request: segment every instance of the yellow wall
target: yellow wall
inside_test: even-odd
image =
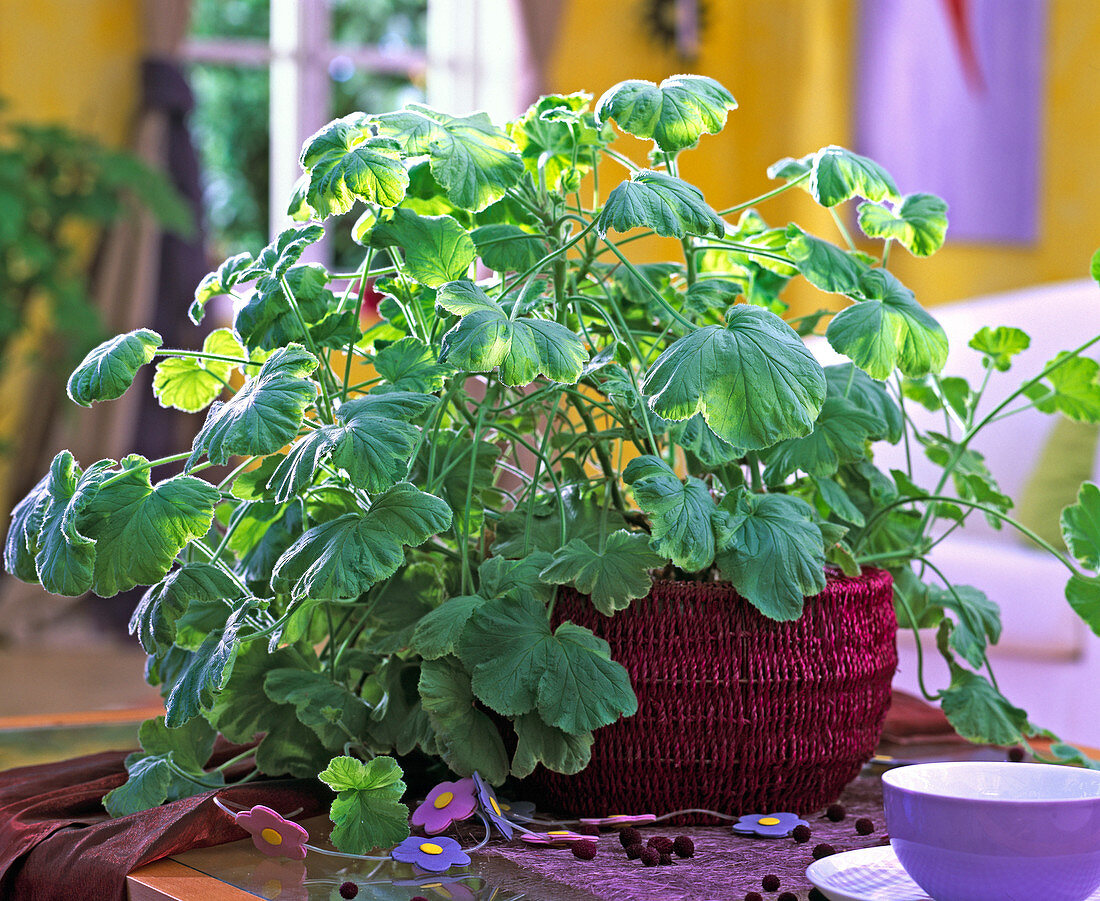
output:
[[[851,147],[855,68],[856,0],[769,0],[765,2],[710,1],[700,58],[688,65],[649,37],[640,17],[647,4],[637,0],[604,0],[598,6],[590,0],[565,0],[562,27],[548,73],[548,91],[589,90],[597,95],[624,78],[660,79],[685,70],[715,77],[730,89],[740,104],[720,136],[705,136],[697,149],[682,155],[681,174],[701,187],[715,207],[742,201],[777,185],[765,176],[766,167],[783,156],[801,156],[831,142]],[[1034,245],[953,245],[948,231],[948,246],[929,260],[912,260],[905,251],[895,248],[890,266],[925,305],[1036,283],[1087,276],[1091,252],[1100,245],[1100,180],[1096,176],[1096,147],[1100,145],[1100,76],[1096,67],[1096,47],[1100,45],[1100,5],[1090,0],[1052,0],[1049,6],[1048,68],[1041,176],[1040,240]],[[794,219],[828,237],[831,220],[797,191],[760,208],[771,225]],[[797,306],[822,304],[805,290],[794,298]],[[601,179],[622,180],[626,170],[601,170]]]

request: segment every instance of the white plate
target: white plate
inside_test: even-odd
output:
[[[816,861],[807,868],[806,874],[811,883],[831,901],[932,901],[905,872],[891,846],[877,846],[836,854]],[[1100,889],[1086,900],[1100,901]]]

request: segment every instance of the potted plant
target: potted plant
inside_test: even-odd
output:
[[[215,735],[257,744],[242,752],[261,773],[320,777],[339,793],[332,809],[337,846],[354,851],[398,842],[409,831],[396,769],[380,755],[421,753],[463,776],[476,770],[493,783],[542,768],[574,775],[638,707],[630,676],[600,636],[636,615],[768,654],[774,680],[738,718],[776,721],[775,757],[797,757],[803,694],[759,707],[776,685],[819,673],[817,720],[862,716],[866,758],[878,734],[893,666],[894,603],[904,624],[936,622],[953,681],[941,694],[944,710],[964,736],[1010,744],[1023,739],[1027,719],[978,671],[997,628],[997,610],[978,594],[923,578],[920,565],[943,523],[962,524],[977,511],[1008,522],[1007,505],[969,444],[984,422],[980,393],[938,377],[947,350],[944,332],[886,266],[893,244],[926,256],[944,241],[945,203],[927,194],[903,195],[880,165],[835,145],[771,167],[780,184],[766,195],[717,209],[677,173],[680,155],[723,127],[735,98],[711,78],[679,75],[660,84],[628,80],[592,104],[587,94],[547,96],[502,130],[481,114],[458,118],[417,105],[383,115],[354,114],[332,122],[306,142],[291,213],[298,221],[259,253],[233,256],[199,284],[190,316],[198,324],[211,297],[234,295],[233,327],[215,329],[197,350],[168,348],[148,329],[119,336],[95,349],[70,377],[69,396],[81,405],[121,396],[140,367],[158,358],[153,388],[161,403],[208,414],[191,447],[168,459],[77,462],[64,452],[14,514],[4,557],[9,571],[62,595],[150,586],[131,620],[166,700],[167,717],[145,723],[128,782],[105,799],[112,813],[130,811],[222,785],[225,767],[205,767]],[[1100,389],[1081,354],[1091,341],[1025,382],[1016,395],[1073,415],[1095,415]],[[831,212],[850,202],[878,255],[859,250],[837,214],[840,245],[796,225],[770,226],[756,209],[775,194],[801,190]],[[1071,549],[1069,601],[1096,626],[1100,584],[1082,568],[1095,563],[1098,539],[1086,523],[1100,501],[1090,486],[1064,517]],[[299,258],[325,232],[321,220],[361,207],[353,232],[364,258],[354,272],[333,273]],[[928,490],[873,465],[871,443],[906,437],[944,465],[941,483]],[[913,433],[901,407],[908,396],[944,408],[962,427],[961,437]],[[801,276],[844,308],[784,320],[783,287]],[[654,647],[640,664],[636,632],[617,651],[658,684],[690,664]],[[997,328],[975,338],[992,374],[1007,368],[1023,333]],[[694,708],[686,689],[659,712],[696,718],[682,733],[732,732],[737,723]],[[630,242],[651,233],[680,240],[679,262],[632,263]],[[766,761],[733,748],[709,764],[750,777]],[[653,145],[648,169],[618,152],[616,128]],[[851,362],[822,368],[805,342],[817,333]],[[637,748],[627,779],[642,780],[665,748]],[[371,284],[382,296],[378,322],[362,325],[359,301]],[[154,468],[182,459],[185,473],[153,481]],[[757,677],[726,672],[728,697]],[[778,779],[798,799],[806,773]],[[610,185],[600,160],[623,167]],[[835,700],[851,689],[859,700],[842,709]]]

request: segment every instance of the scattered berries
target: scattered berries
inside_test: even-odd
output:
[[[662,865],[670,865],[673,863],[671,854],[667,853],[661,853],[659,856],[659,863]]]
[[[597,845],[595,841],[588,840],[573,843],[571,847],[573,855],[579,860],[588,861],[594,859],[597,854]]]
[[[642,844],[642,836],[639,830],[633,827],[626,827],[619,832],[619,839],[624,848],[628,848],[632,845],[638,844]]]
[[[673,840],[673,850],[680,858],[689,858],[694,856],[695,848],[693,841],[689,836],[682,835]]]
[[[763,877],[762,882],[762,886],[765,891],[774,892],[779,889],[781,882],[778,876],[773,874],[768,874]]]
[[[794,893],[788,892],[783,892],[778,896],[777,901],[798,901],[797,897]]]
[[[831,844],[825,843],[820,843],[813,848],[812,855],[815,860],[818,860],[836,853],[836,849]]]
[[[825,815],[831,822],[840,822],[846,817],[846,811],[843,805],[839,804],[830,804],[826,810]]]
[[[666,836],[661,835],[652,837],[647,842],[648,847],[655,849],[659,854],[668,854],[672,852],[674,847],[674,841]]]
[[[656,866],[659,862],[660,856],[659,852],[650,847],[644,847],[639,854],[642,863],[648,867]]]
[[[339,894],[342,899],[353,899],[358,895],[359,889],[356,883],[349,881],[344,881],[339,887]]]
[[[1007,757],[1010,762],[1022,762],[1025,757],[1025,752],[1023,748],[1019,746],[1010,747],[1007,753]]]
[[[634,844],[633,844],[626,847],[626,854],[629,859],[634,860],[639,858],[643,850],[645,850],[644,846],[639,842]]]
[[[749,891],[744,897],[744,901],[763,901],[763,897],[760,893],[753,891]]]
[[[796,842],[800,843],[804,843],[808,842],[812,835],[812,833],[809,827],[805,825],[799,825],[793,830],[792,835]]]
[[[855,829],[858,834],[863,836],[870,835],[874,830],[874,825],[872,819],[865,817],[861,817],[856,820],[855,825]]]

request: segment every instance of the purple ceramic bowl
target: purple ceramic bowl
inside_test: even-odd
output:
[[[982,762],[950,762],[903,766],[883,774],[886,823],[894,851],[908,874],[936,901],[988,901],[993,898],[1015,901],[1084,901],[1100,884],[1100,771],[1041,764]]]

